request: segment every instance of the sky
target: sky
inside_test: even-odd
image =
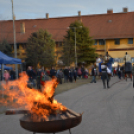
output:
[[[46,17],[46,13],[49,13],[49,18],[61,17],[66,16],[76,16],[78,15],[78,11],[81,11],[81,15],[99,14],[103,14],[107,13],[107,9],[113,9],[113,13],[115,13],[122,12],[124,7],[127,7],[129,12],[130,12],[134,11],[134,0],[13,0],[14,6],[14,13],[16,17],[16,20],[25,19],[31,19],[44,18]],[[11,20],[12,18],[12,5],[11,0],[0,0],[0,20]]]

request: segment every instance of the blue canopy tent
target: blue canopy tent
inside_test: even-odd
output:
[[[2,65],[7,64],[21,64],[21,59],[15,58],[10,57],[5,54],[4,53],[0,51],[0,57],[1,71],[2,71],[1,76],[2,76],[3,76],[4,66]],[[2,77],[1,77],[1,78],[2,78]]]
[[[21,64],[21,59],[15,58],[10,57],[0,51],[0,64]]]
[[[12,70],[12,67],[11,67],[4,65],[4,70]],[[0,68],[1,70],[1,66],[0,64]]]

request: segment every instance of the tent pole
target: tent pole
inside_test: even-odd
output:
[[[4,64],[1,64],[1,80],[3,80],[4,70]]]
[[[13,0],[11,1],[12,3],[12,14],[13,22],[13,26],[14,40],[14,53],[16,59],[17,57],[17,53],[16,40],[16,36],[15,23],[15,18],[13,4]],[[17,80],[18,78],[18,66],[19,65],[15,64],[16,78]]]
[[[4,69],[4,64],[1,64],[1,70],[2,78],[1,78],[3,81]],[[2,92],[2,97],[4,97],[3,93]],[[3,89],[2,88],[2,90],[3,90]]]

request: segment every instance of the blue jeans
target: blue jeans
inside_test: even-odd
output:
[[[91,84],[92,82],[96,83],[96,76],[92,76],[92,79]]]

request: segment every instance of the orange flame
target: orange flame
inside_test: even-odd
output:
[[[66,107],[62,105],[63,104],[57,102],[57,101],[53,99],[51,101],[51,97],[52,99],[56,88],[58,84],[56,80],[57,79],[52,79],[51,81],[47,81],[44,88],[42,93],[40,92],[36,89],[31,89],[27,87],[28,77],[25,72],[24,72],[20,74],[20,78],[19,79],[12,82],[9,82],[8,85],[4,84],[2,84],[4,91],[0,91],[0,94],[4,94],[5,97],[1,99],[0,98],[0,103],[4,104],[5,105],[9,104],[10,101],[10,106],[15,107],[25,107],[25,109],[27,109],[31,110],[31,113],[35,113],[38,115],[42,115],[40,116],[46,117],[50,114],[51,114],[52,109],[54,111],[58,110],[65,111],[66,109]]]

